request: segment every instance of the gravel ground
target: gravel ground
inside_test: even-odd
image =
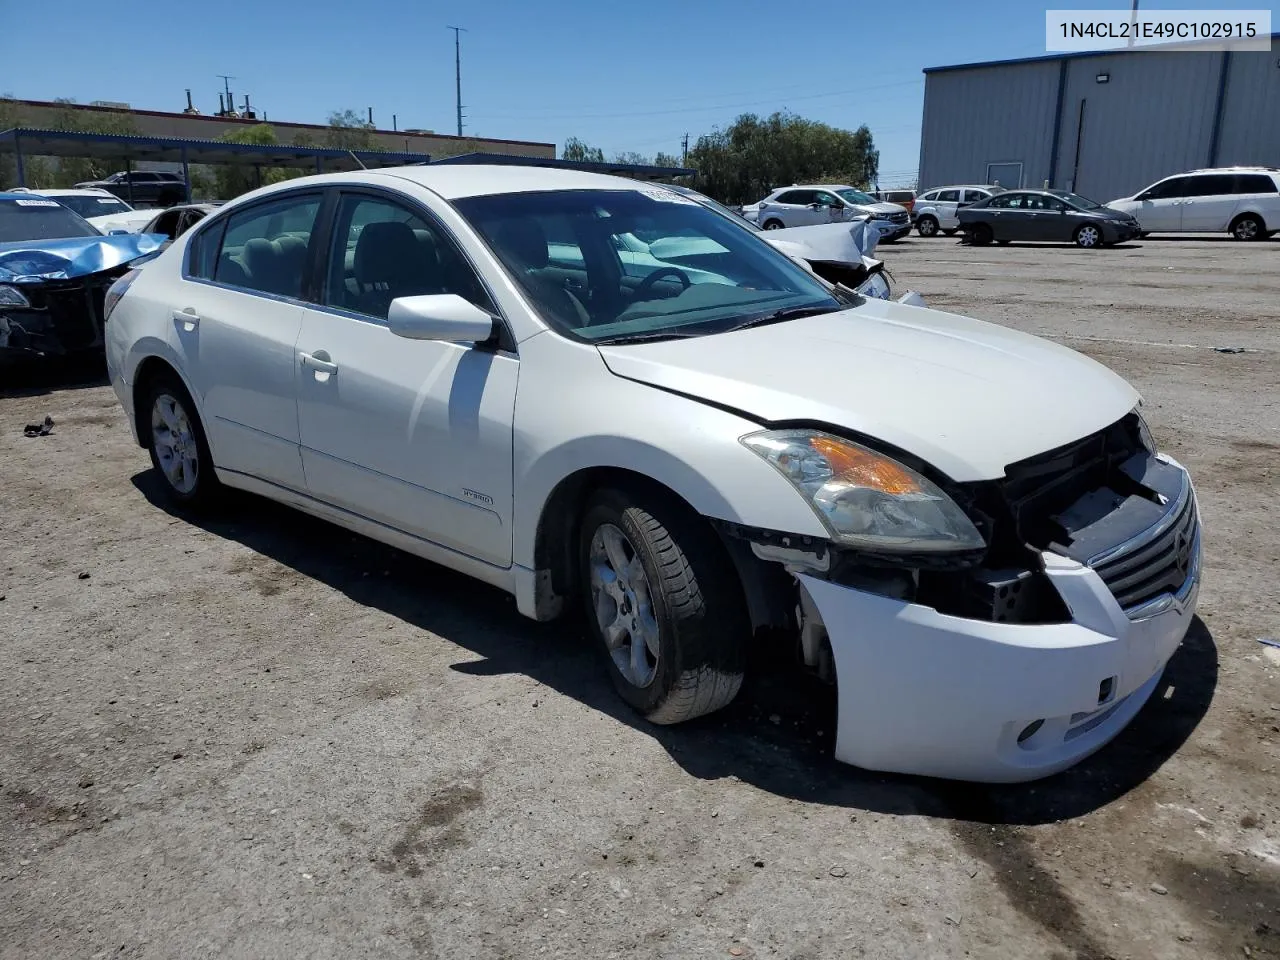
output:
[[[933,305],[1054,337],[1109,364],[1143,390],[1158,439],[1195,473],[1205,514],[1207,569],[1198,620],[1152,701],[1114,744],[1076,769],[1035,785],[987,788],[868,774],[830,760],[831,702],[763,649],[741,698],[726,712],[680,728],[653,728],[623,710],[577,628],[524,622],[504,595],[337,529],[247,497],[211,520],[169,513],[107,387],[9,378],[0,406],[0,957],[783,957],[1252,958],[1280,956],[1280,657],[1255,639],[1280,636],[1280,530],[1274,517],[1280,484],[1280,242],[1244,245],[1215,239],[1149,241],[1103,252],[1033,246],[974,249],[940,237],[881,248],[900,285],[917,288]],[[50,414],[54,434],[26,440],[21,427]]]

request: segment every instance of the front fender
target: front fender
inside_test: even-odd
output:
[[[521,344],[522,366],[515,415],[513,562],[533,570],[539,522],[553,492],[563,480],[584,470],[610,468],[635,472],[670,489],[704,517],[825,539],[828,533],[810,506],[774,468],[739,442],[741,437],[762,427],[745,416],[612,374],[595,348],[545,334]]]

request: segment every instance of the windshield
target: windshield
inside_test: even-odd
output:
[[[622,190],[553,191],[473,197],[454,201],[454,205],[482,236],[547,322],[560,332],[586,342],[617,342],[715,334],[752,322],[789,318],[793,311],[825,312],[845,307],[814,277],[752,232],[680,194],[656,186]]]
[[[101,236],[100,232],[79,216],[56,201],[49,199],[33,197],[20,199],[0,198],[0,242],[11,242],[92,236]]]
[[[857,205],[872,205],[877,203],[877,200],[869,195],[860,191],[853,189],[844,189],[837,192],[841,197],[849,203]]]
[[[747,219],[726,206],[702,194],[695,194],[691,192],[689,195],[699,200],[705,205],[727,217],[737,224],[745,226],[754,231],[763,232],[759,225]]]
[[[1096,202],[1072,193],[1066,192],[1059,192],[1055,194],[1068,203],[1081,209],[1086,210],[1099,209],[1103,206]]]
[[[81,195],[60,195],[49,199],[54,199],[65,207],[86,218],[108,215],[115,215],[130,212],[132,208],[118,198]]]

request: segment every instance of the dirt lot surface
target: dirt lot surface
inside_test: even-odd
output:
[[[1120,739],[1080,767],[1038,785],[988,788],[868,774],[830,760],[831,705],[763,652],[743,695],[727,712],[681,728],[652,728],[620,708],[601,666],[573,627],[529,624],[500,593],[289,511],[247,498],[211,520],[168,513],[108,387],[32,385],[0,391],[0,958],[383,957],[852,957],[1181,958],[1280,957],[1280,657],[1255,639],[1280,636],[1280,244],[1168,239],[1095,252],[1039,247],[970,248],[940,237],[881,248],[901,287],[918,288],[933,305],[1054,337],[1109,364],[1143,390],[1159,441],[1194,471],[1206,520],[1207,570],[1198,620],[1152,701]],[[54,434],[26,440],[21,427],[50,414]]]

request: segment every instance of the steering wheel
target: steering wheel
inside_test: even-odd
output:
[[[653,287],[660,278],[669,275],[674,276],[682,285],[682,292],[690,287],[691,281],[685,272],[675,267],[670,266],[660,268],[648,274],[636,287],[634,298],[638,300],[651,299],[645,295],[651,293]]]

